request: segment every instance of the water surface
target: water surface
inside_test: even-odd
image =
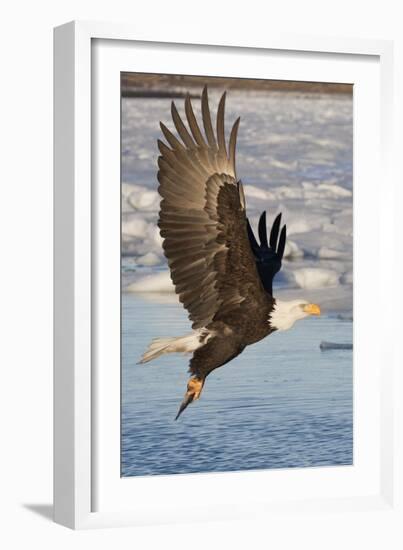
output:
[[[329,315],[299,321],[291,331],[274,334],[245,350],[242,354],[225,366],[213,372],[207,379],[201,399],[188,407],[178,421],[174,419],[186,389],[189,356],[167,355],[143,366],[136,364],[151,339],[158,336],[178,336],[190,332],[190,325],[184,310],[173,301],[127,293],[122,294],[122,413],[121,464],[123,476],[230,471],[256,469],[340,465],[352,464],[353,439],[352,430],[352,352],[344,350],[320,352],[320,341],[352,342],[352,322]]]

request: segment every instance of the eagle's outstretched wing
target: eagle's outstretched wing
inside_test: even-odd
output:
[[[190,132],[180,117],[174,103],[172,103],[172,118],[181,142],[161,123],[161,129],[170,147],[158,140],[160,153],[158,179],[160,184],[159,192],[162,197],[159,224],[165,254],[167,258],[176,292],[193,322],[193,328],[205,327],[212,321],[228,316],[246,300],[256,307],[267,299],[259,277],[248,238],[244,197],[241,183],[237,181],[235,166],[236,137],[239,123],[239,118],[232,128],[227,151],[224,129],[225,93],[221,98],[218,109],[216,135],[213,129],[208,102],[207,89],[204,88],[201,101],[204,137],[197,121],[188,95],[185,101],[185,111]]]
[[[248,219],[247,225],[249,241],[254,255],[259,275],[266,292],[273,296],[272,286],[274,277],[281,268],[281,264],[286,242],[286,225],[284,225],[278,239],[281,221],[281,213],[276,216],[271,229],[269,242],[267,238],[266,212],[263,212],[260,217],[258,227],[258,231],[260,242],[259,246]]]

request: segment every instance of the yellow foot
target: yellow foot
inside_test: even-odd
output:
[[[197,377],[193,377],[189,379],[187,386],[187,390],[176,417],[175,420],[177,420],[181,413],[185,410],[188,405],[199,398],[204,384],[204,380]]]
[[[191,378],[188,382],[186,395],[191,394],[189,395],[193,395],[193,400],[195,400],[199,399],[203,386],[204,381],[198,378],[194,377],[195,378]]]

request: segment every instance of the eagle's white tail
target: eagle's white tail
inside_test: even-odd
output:
[[[159,357],[160,355],[168,353],[190,353],[196,350],[208,340],[208,335],[206,335],[206,331],[198,330],[190,334],[180,337],[156,338],[152,340],[147,349],[142,356],[139,363],[146,363]]]

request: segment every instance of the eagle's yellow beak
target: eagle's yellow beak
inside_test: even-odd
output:
[[[311,303],[304,306],[303,311],[311,315],[320,315],[321,313],[320,307],[316,304]]]

